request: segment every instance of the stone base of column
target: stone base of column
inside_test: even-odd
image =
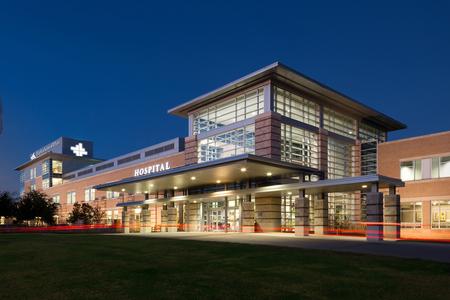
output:
[[[264,232],[281,232],[281,197],[255,197],[255,208],[257,227],[259,231]]]
[[[251,233],[255,232],[255,218],[254,203],[252,202],[242,202],[242,226],[241,231],[247,233]]]
[[[168,210],[166,209],[162,209],[161,212],[161,232],[167,232],[168,224]]]
[[[367,215],[367,222],[366,237],[368,241],[379,241],[383,240],[383,194],[379,192],[371,192],[367,194],[367,205],[366,209]]]
[[[129,214],[126,207],[124,207],[122,211],[122,224],[124,232],[124,233],[128,234],[130,233],[129,228]]]
[[[167,232],[177,232],[177,208],[175,207],[169,207],[167,210],[168,213],[167,218]]]
[[[328,224],[328,199],[316,199],[314,205],[314,234],[321,235],[327,234]]]
[[[400,239],[400,195],[386,195],[384,199],[384,238],[388,240],[393,240],[395,241]]]
[[[142,208],[142,216],[141,229],[141,233],[151,233],[151,223],[150,225],[151,217],[151,213],[148,207],[149,206]]]
[[[296,199],[295,206],[295,235],[298,236],[308,236],[309,234],[309,199],[304,197],[298,197],[300,198]]]

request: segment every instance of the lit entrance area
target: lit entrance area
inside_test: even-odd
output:
[[[238,196],[232,197],[227,197],[220,199],[215,199],[212,201],[208,201],[202,202],[200,207],[201,211],[202,218],[201,231],[206,231],[215,232],[220,231],[225,232],[236,232],[240,231],[241,226],[240,215],[240,204],[242,197]]]

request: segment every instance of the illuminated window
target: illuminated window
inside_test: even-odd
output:
[[[32,179],[36,178],[36,167],[32,168],[30,170],[30,179]]]
[[[54,203],[58,203],[59,205],[60,201],[60,195],[54,195],[52,198],[52,199]]]
[[[106,198],[109,199],[113,199],[118,198],[120,197],[120,193],[119,192],[107,191],[106,192]]]
[[[319,127],[320,123],[320,109],[318,104],[314,102],[279,88],[274,87],[275,111],[285,116],[304,123],[317,127]]]
[[[438,229],[449,228],[450,228],[450,201],[434,201],[433,200],[431,209],[432,221],[432,228]]]
[[[44,189],[48,189],[50,186],[50,179],[48,178],[44,179],[42,181],[42,188]]]
[[[52,173],[55,174],[62,174],[62,161],[53,160],[52,163]]]
[[[281,124],[281,160],[290,162],[314,168],[318,168],[318,138],[317,134],[306,130],[283,124]]]
[[[450,156],[447,156],[443,157],[436,157],[432,158],[432,178],[450,177]]]
[[[45,175],[49,173],[49,167],[50,161],[48,160],[46,160],[42,162],[42,167],[41,165],[42,171],[42,175]]]
[[[386,132],[378,128],[362,123],[360,123],[359,128],[359,139],[363,142],[377,141],[378,142],[385,142],[386,140]]]
[[[250,118],[262,113],[264,110],[264,88],[259,88],[259,89],[251,91],[232,99],[224,101],[201,110],[194,114],[194,123],[193,121],[194,130],[193,134],[197,134],[228,125]]]
[[[52,186],[56,186],[62,184],[63,181],[62,178],[57,178],[53,177],[52,180]]]
[[[198,142],[198,163],[229,157],[235,156],[246,153],[254,154],[255,150],[255,129],[254,125],[248,126],[229,131],[203,139]]]
[[[400,214],[401,224],[402,228],[421,228],[422,226],[422,202],[413,202],[411,203],[401,203],[401,210]]]
[[[30,191],[35,191],[36,189],[36,185],[35,184],[31,184],[30,187]]]
[[[400,163],[400,170],[401,180],[403,181],[407,181],[418,180],[422,179],[422,175],[421,160],[415,160],[413,161],[405,161]]]
[[[72,191],[73,192],[68,192],[67,195],[67,204],[74,204],[76,201],[76,192]]]
[[[323,116],[324,128],[331,132],[332,132],[351,138],[356,139],[356,120],[343,114],[326,107],[325,106]]]
[[[95,189],[89,188],[90,189],[85,189],[84,194],[85,192],[85,197],[84,201],[86,201],[86,202],[95,200]]]

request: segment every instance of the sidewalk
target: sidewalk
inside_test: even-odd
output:
[[[367,242],[365,238],[353,237],[318,236],[298,237],[288,233],[219,233],[209,232],[205,233],[195,232],[179,232],[175,233],[160,233],[138,234],[129,234],[133,236],[139,236],[149,238],[162,238],[181,239],[212,242],[221,242],[276,246],[297,248],[335,251],[398,257],[419,259],[450,263],[450,244],[442,243],[432,243],[404,241],[395,241]]]

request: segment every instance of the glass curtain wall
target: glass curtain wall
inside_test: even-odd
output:
[[[352,176],[353,174],[352,167],[353,163],[352,150],[353,145],[333,138],[328,138],[328,179],[334,179]]]
[[[281,160],[294,163],[313,168],[318,168],[318,134],[299,128],[293,127],[289,125],[281,124]]]
[[[343,114],[326,107],[324,107],[323,120],[323,124],[325,129],[329,131],[349,138],[356,139],[356,120]]]
[[[360,122],[359,133],[359,138],[361,142],[361,175],[377,174],[377,146],[379,142],[386,142],[386,132],[382,130]]]
[[[400,217],[401,221],[401,227],[404,228],[421,228],[422,226],[422,202],[412,202],[410,203],[401,203]]]
[[[197,134],[228,125],[253,117],[264,112],[264,88],[260,88],[241,95],[232,99],[224,101],[201,110],[194,114],[193,129],[194,130],[193,134]]]
[[[223,158],[235,156],[246,153],[255,154],[255,125],[250,125],[248,126],[229,131],[203,139],[198,142],[198,163],[205,162]]]
[[[320,108],[318,104],[305,98],[289,92],[278,87],[274,87],[275,111],[282,115],[301,122],[307,124],[317,127],[319,127],[320,123]]]
[[[431,208],[432,220],[432,228],[435,229],[443,229],[450,228],[450,201],[433,201],[432,204]]]
[[[336,229],[346,229],[355,228],[356,222],[361,220],[361,211],[360,198],[354,193],[351,192],[347,193],[328,193],[329,226]]]

